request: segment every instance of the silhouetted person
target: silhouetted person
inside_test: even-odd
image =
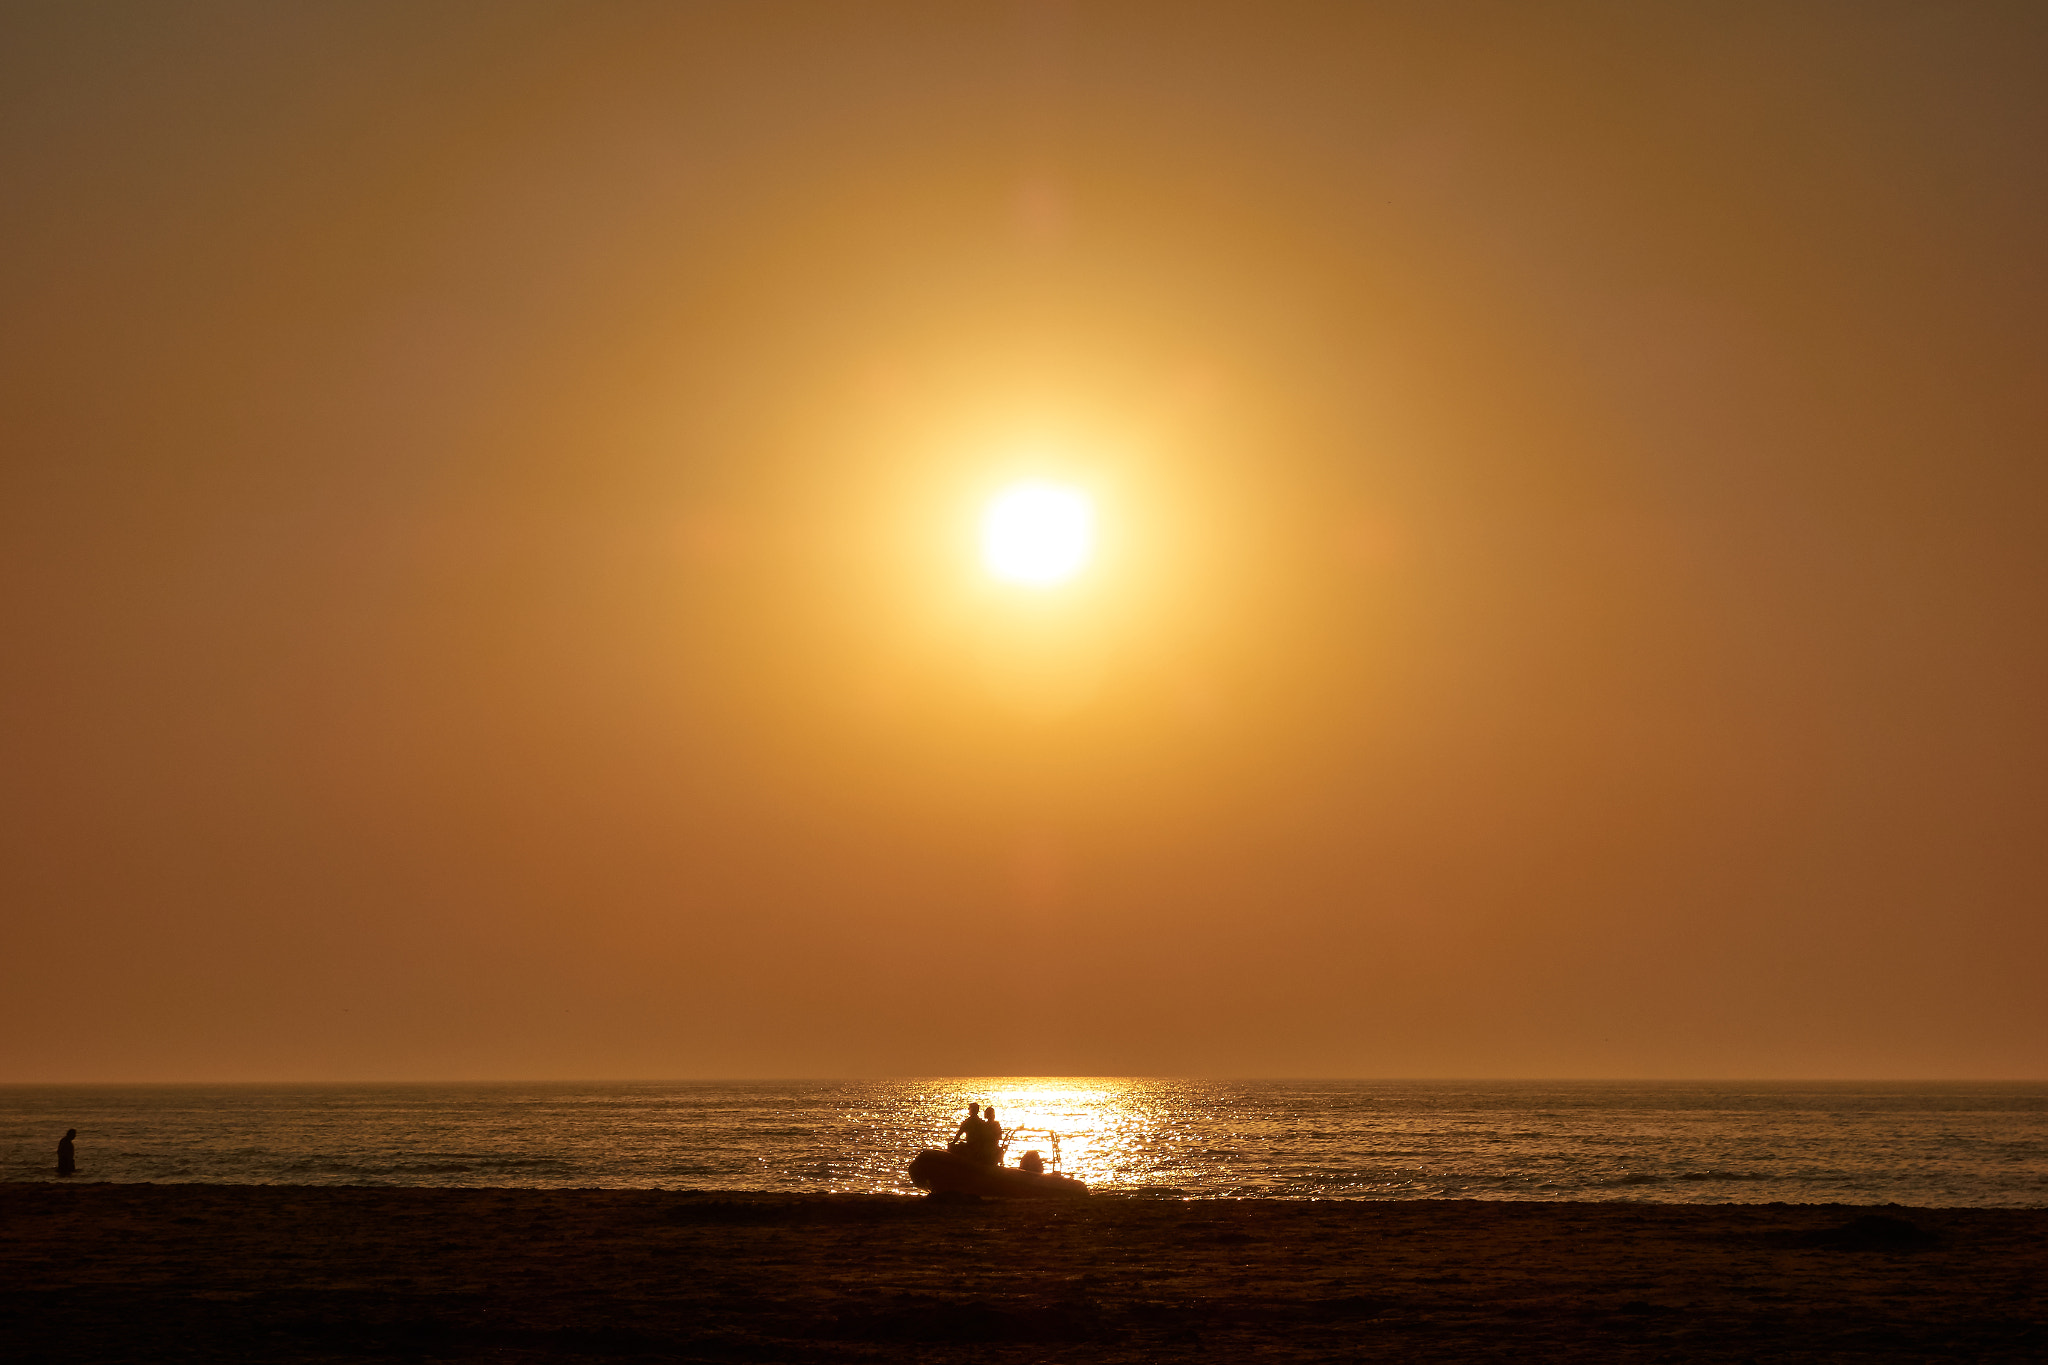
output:
[[[953,1140],[948,1143],[949,1148],[964,1147],[972,1156],[979,1146],[985,1125],[980,1115],[979,1103],[971,1103],[967,1117],[957,1126]]]
[[[1043,1160],[1040,1153],[1036,1150],[1030,1150],[1025,1152],[1020,1159],[1018,1169],[1028,1175],[1042,1175],[1045,1169]]]
[[[75,1128],[67,1131],[63,1138],[59,1141],[57,1149],[57,1174],[61,1177],[68,1177],[74,1175],[76,1170],[74,1143],[76,1132]]]
[[[969,1156],[982,1164],[997,1166],[1001,1164],[1001,1143],[1003,1130],[996,1118],[996,1111],[992,1105],[985,1110],[978,1144],[970,1140]]]

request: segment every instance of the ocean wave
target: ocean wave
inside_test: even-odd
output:
[[[364,1157],[353,1158],[325,1156],[247,1163],[251,1166],[267,1166],[283,1172],[346,1174],[444,1174],[480,1171],[568,1171],[575,1168],[571,1162],[555,1157],[450,1154],[399,1160]]]

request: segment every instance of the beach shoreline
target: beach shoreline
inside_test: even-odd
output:
[[[1836,1205],[1694,1205],[1496,1201],[1192,1200],[1135,1196],[957,1203],[891,1195],[755,1195],[684,1191],[38,1183],[0,1184],[0,1355],[10,1360],[607,1360],[627,1357],[812,1362],[957,1359],[963,1350],[991,1361],[1646,1359],[1724,1360],[1919,1359],[2039,1360],[2048,1347],[2048,1210]]]

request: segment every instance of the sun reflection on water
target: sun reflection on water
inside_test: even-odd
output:
[[[1166,1119],[1155,1085],[1121,1079],[1023,1078],[1011,1077],[943,1081],[927,1099],[951,1106],[945,1132],[964,1115],[969,1102],[993,1105],[1006,1132],[1013,1135],[1006,1161],[1013,1166],[1025,1150],[1039,1149],[1049,1164],[1055,1155],[1044,1133],[1058,1134],[1059,1170],[1098,1188],[1140,1183],[1154,1173],[1139,1155],[1155,1142]]]

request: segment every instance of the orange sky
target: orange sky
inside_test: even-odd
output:
[[[2048,14],[2035,5],[486,4],[9,6],[0,16],[0,924],[0,1080],[546,1078],[1032,1073],[1415,1076],[2048,1078],[2044,358],[2048,358]],[[1083,587],[1030,606],[978,585],[962,527],[1023,449],[1102,492],[1104,553]]]

